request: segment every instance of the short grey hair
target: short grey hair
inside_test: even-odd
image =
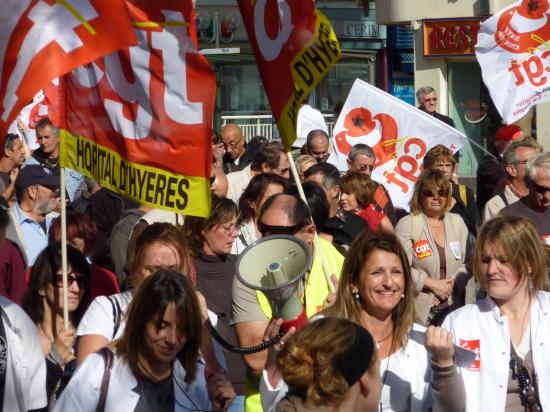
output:
[[[51,127],[54,134],[59,137],[60,133],[59,128],[54,125],[48,117],[43,117],[45,118],[42,118],[37,122],[35,126],[35,130],[37,131],[46,127],[49,126]]]
[[[436,92],[434,88],[430,86],[424,86],[420,88],[419,88],[416,93],[416,97],[418,102],[421,102],[423,96],[431,93]]]
[[[526,175],[530,182],[536,183],[537,179],[537,172],[540,170],[544,171],[546,175],[550,176],[550,152],[547,152],[534,156],[527,161],[526,166]]]
[[[502,162],[504,167],[511,165],[516,165],[520,162],[517,156],[516,150],[521,147],[532,148],[540,153],[542,152],[542,148],[534,139],[530,138],[523,138],[518,140],[517,140],[510,143],[504,152],[502,158]]]
[[[348,160],[355,161],[358,155],[363,155],[367,157],[376,159],[376,156],[373,150],[369,145],[361,143],[358,143],[353,146],[350,151],[348,156]]]

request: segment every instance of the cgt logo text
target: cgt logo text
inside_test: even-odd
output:
[[[429,244],[428,240],[423,239],[425,240],[420,240],[414,243],[413,248],[413,249],[418,260],[421,260],[427,257],[432,257],[433,253]]]

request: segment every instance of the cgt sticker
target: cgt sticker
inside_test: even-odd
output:
[[[480,359],[480,339],[472,340],[467,340],[459,339],[459,347],[475,352],[476,356],[470,367],[466,368],[470,371],[480,371],[481,360]]]
[[[418,260],[421,260],[427,257],[431,257],[433,254],[432,250],[428,241],[428,240],[423,239],[425,240],[420,240],[414,243],[413,245],[413,249],[415,253]]]

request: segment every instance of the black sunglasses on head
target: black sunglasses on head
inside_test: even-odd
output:
[[[302,223],[291,226],[274,226],[265,224],[259,220],[257,224],[259,230],[263,237],[271,235],[293,235],[302,229],[306,224]]]

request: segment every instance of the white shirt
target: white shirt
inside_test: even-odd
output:
[[[99,335],[103,336],[110,341],[120,337],[125,327],[125,319],[124,315],[132,299],[132,294],[130,290],[122,293],[109,296],[114,299],[119,303],[121,314],[119,327],[115,336],[113,334],[116,321],[113,314],[113,307],[107,296],[99,296],[95,298],[87,309],[79,324],[76,332],[76,336],[91,335]]]
[[[249,165],[242,170],[233,172],[226,175],[228,186],[227,198],[232,199],[237,205],[240,197],[248,185],[252,178],[251,170],[251,166]]]
[[[41,347],[36,327],[28,316],[18,305],[4,297],[0,297],[0,304],[8,319],[2,318],[6,334],[7,344],[7,356],[3,358],[0,352],[0,365],[5,362],[6,370],[6,382],[5,380],[3,411],[16,412],[25,412],[29,410],[47,407],[46,382],[46,363],[44,354]]]
[[[254,242],[259,239],[256,232],[256,227],[252,219],[242,225],[241,231],[239,235],[235,240],[232,246],[231,254],[238,255],[242,253],[246,247]]]
[[[487,297],[457,310],[448,315],[443,324],[452,334],[456,345],[473,350],[477,355],[474,362],[457,362],[459,371],[464,382],[466,394],[466,411],[503,411],[505,407],[509,373],[510,349],[510,331],[507,317],[501,315],[498,307],[491,298]],[[530,332],[532,360],[539,390],[540,401],[544,411],[550,411],[550,350],[549,332],[550,328],[550,294],[546,292],[538,292],[532,302],[530,314]]]
[[[100,389],[105,367],[105,362],[101,356],[94,353],[87,357],[78,368],[54,406],[53,411],[62,411],[95,412],[100,394]],[[139,384],[127,363],[115,355],[106,396],[105,412],[133,412],[141,396],[133,390]],[[175,361],[173,365],[174,396],[175,400],[174,411],[181,411],[200,410],[204,411],[211,410],[211,404],[207,393],[204,375],[204,364],[200,360],[195,380],[189,385],[184,382],[186,373],[179,361]]]

